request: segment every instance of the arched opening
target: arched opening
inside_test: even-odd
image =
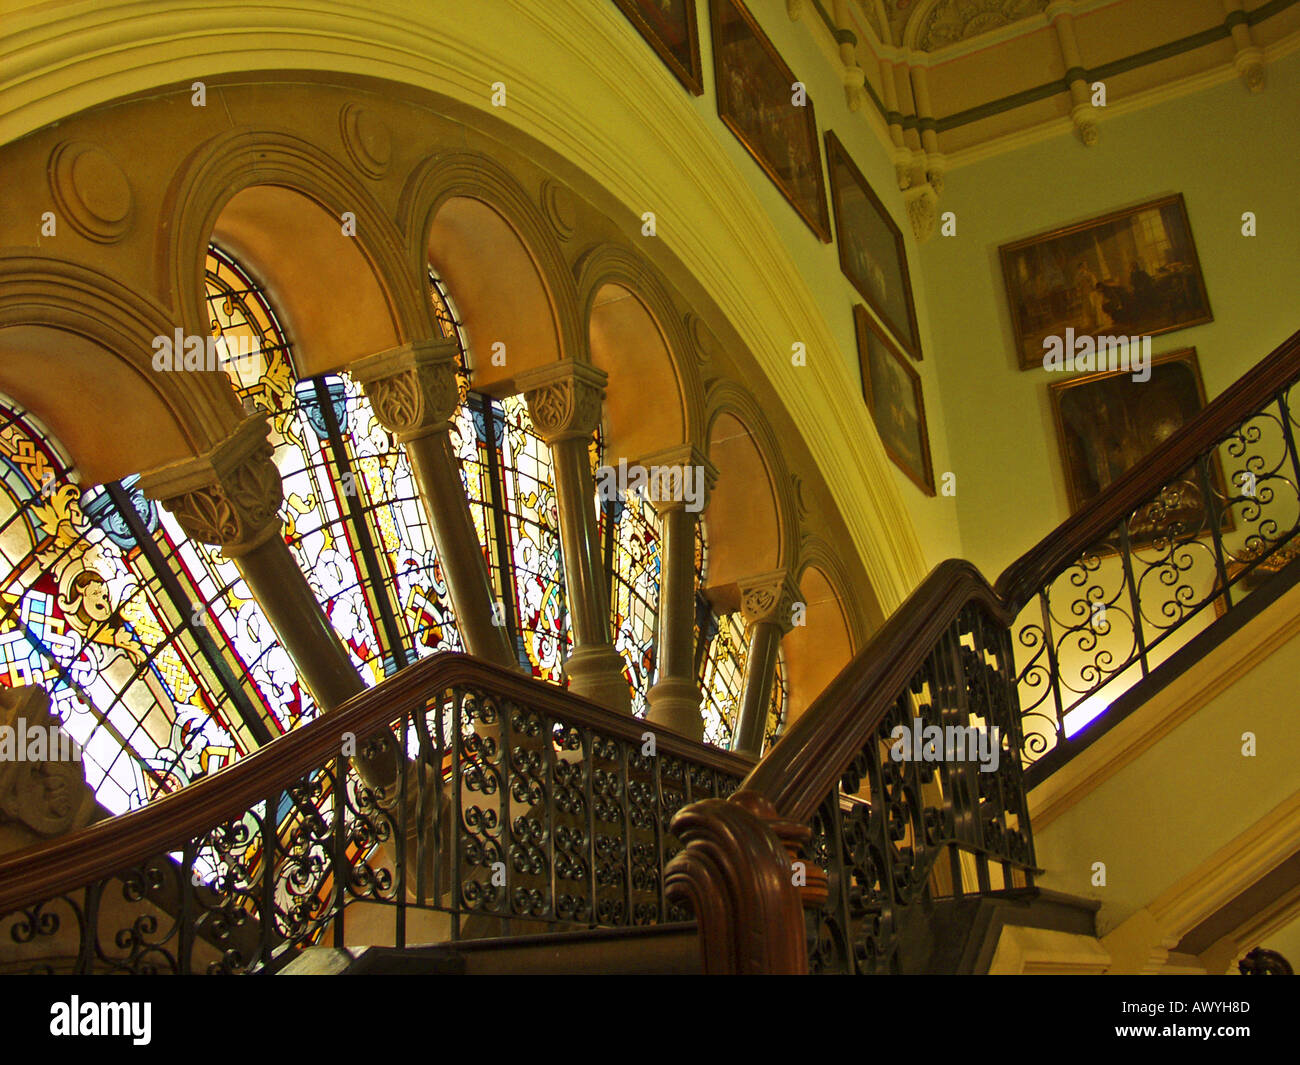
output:
[[[558,360],[562,356],[559,335],[546,286],[524,241],[503,216],[483,201],[463,196],[452,196],[439,206],[428,232],[428,259],[455,301],[468,343],[470,377],[476,390],[497,393],[501,384],[520,372]]]

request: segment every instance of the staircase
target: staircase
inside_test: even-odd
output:
[[[645,723],[485,661],[450,652],[425,659],[221,772],[138,810],[0,859],[0,958],[6,971],[299,973],[886,973],[995,971],[1011,943],[1095,942],[1097,903],[1041,888],[1027,795],[1271,604],[1300,577],[1290,546],[1300,526],[1300,465],[1292,400],[1300,373],[1300,333],[1295,334],[1135,468],[1023,556],[992,584],[963,560],[941,563],[759,762],[701,744]],[[897,756],[900,732],[996,728],[997,760]],[[345,736],[365,738],[352,758]]]

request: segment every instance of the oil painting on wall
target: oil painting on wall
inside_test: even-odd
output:
[[[696,21],[695,0],[614,0],[617,5],[686,88],[696,95],[702,95],[703,89],[698,30]]]
[[[863,306],[854,306],[855,325],[865,399],[887,454],[927,495],[935,495],[935,489],[926,419],[919,375],[903,355],[896,350]]]
[[[828,212],[813,101],[795,87],[798,80],[744,6],[736,0],[711,0],[712,36],[719,118],[727,125],[818,237],[826,243],[831,239]]]
[[[999,248],[1021,370],[1043,365],[1044,340],[1072,329],[1076,336],[1154,336],[1213,320],[1182,196],[1176,194]]]
[[[914,302],[902,233],[834,133],[826,134],[827,159],[841,269],[892,333],[897,343],[919,361],[921,353]]]
[[[1141,383],[1122,371],[1081,375],[1049,386],[1071,511],[1076,512],[1175,433],[1204,407],[1205,397],[1194,347],[1158,356],[1152,362],[1150,380]],[[1146,506],[1130,519],[1129,536],[1134,545],[1148,544],[1165,533],[1179,537],[1209,533],[1202,488],[1192,475],[1169,486],[1159,506]],[[1217,496],[1223,497],[1223,475],[1216,455],[1210,469],[1211,483]],[[1224,515],[1221,531],[1232,529],[1230,512]]]

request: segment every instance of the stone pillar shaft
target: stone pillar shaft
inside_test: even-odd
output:
[[[751,624],[742,701],[732,739],[732,750],[758,757],[761,753],[782,633],[780,625],[772,621],[762,621]]]
[[[606,375],[598,369],[569,359],[521,374],[515,381],[525,397],[536,430],[551,450],[559,510],[567,596],[575,647],[563,667],[573,691],[618,711],[630,712],[631,700],[622,657],[613,647],[610,634],[610,609],[596,521],[595,490],[589,462],[588,445],[599,422]]]
[[[141,490],[170,510],[189,537],[218,547],[234,561],[320,709],[330,710],[365,687],[325,616],[306,579],[281,538],[278,509],[284,495],[279,472],[271,461],[272,449],[266,438],[269,427],[263,414],[246,418],[231,436],[203,456],[147,473],[141,477]]]
[[[450,442],[451,419],[460,400],[455,375],[458,345],[442,338],[407,345],[363,359],[349,368],[354,380],[361,384],[379,420],[405,447],[427,517],[462,639],[469,653],[508,667],[519,666],[501,614],[494,609],[494,594],[490,573],[473,525],[459,467]]]
[[[695,547],[697,523],[716,478],[716,469],[694,448],[686,446],[640,460],[643,467],[661,476],[650,476],[650,496],[659,519],[661,570],[656,632],[657,680],[648,693],[648,720],[664,725],[699,742],[703,737],[700,688],[695,674],[694,619],[695,609]],[[684,489],[687,484],[695,486],[694,498]]]
[[[798,600],[798,590],[785,570],[779,570],[737,582],[741,595],[742,611],[750,630],[742,701],[732,739],[732,749],[758,757],[761,752],[781,638],[792,627],[794,603]]]

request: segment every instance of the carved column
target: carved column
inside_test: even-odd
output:
[[[536,430],[551,449],[557,491],[567,594],[575,646],[563,666],[572,691],[618,711],[630,712],[630,689],[623,673],[623,660],[611,643],[608,587],[600,554],[595,505],[595,489],[590,466],[588,446],[599,421],[606,374],[594,367],[567,359],[517,376],[516,385],[524,394]]]
[[[1264,53],[1254,42],[1250,26],[1242,0],[1222,0],[1226,15],[1224,25],[1228,27],[1235,48],[1234,67],[1246,87],[1254,94],[1264,90],[1266,78]]]
[[[270,426],[261,414],[246,418],[230,436],[202,456],[154,470],[141,476],[140,486],[147,496],[167,507],[190,538],[221,548],[235,563],[318,705],[324,710],[332,709],[365,687],[326,618],[307,581],[282,538],[278,510],[284,494],[280,474],[271,460],[273,451],[266,437]]]
[[[655,506],[660,526],[661,573],[657,620],[657,681],[648,693],[648,720],[666,726],[698,742],[703,739],[701,694],[694,667],[695,555],[696,526],[718,473],[705,456],[689,444],[641,460],[641,466],[667,472],[651,481],[650,497]],[[686,479],[698,477],[702,496],[690,504],[672,487],[692,483]]]
[[[459,401],[455,370],[458,347],[454,341],[440,339],[416,342],[363,359],[349,367],[354,380],[361,385],[381,423],[405,448],[428,518],[460,632],[469,653],[512,668],[519,665],[498,612],[493,610],[494,596],[489,570],[473,525],[457,459],[450,441],[451,421]]]
[[[732,750],[758,756],[761,751],[781,639],[793,626],[793,607],[800,594],[784,569],[739,581],[742,611],[749,629],[749,636],[742,702],[732,740]]]
[[[72,742],[50,710],[49,696],[39,685],[16,688],[0,688],[0,769],[0,855],[59,836],[89,824],[98,810],[94,795],[86,782],[80,749]]]
[[[1071,119],[1083,143],[1087,146],[1093,146],[1098,142],[1099,136],[1095,109],[1092,104],[1090,88],[1078,45],[1074,24],[1074,14],[1071,0],[1053,0],[1045,10],[1046,17],[1055,28],[1061,53],[1066,69],[1065,77],[1072,97]]]

